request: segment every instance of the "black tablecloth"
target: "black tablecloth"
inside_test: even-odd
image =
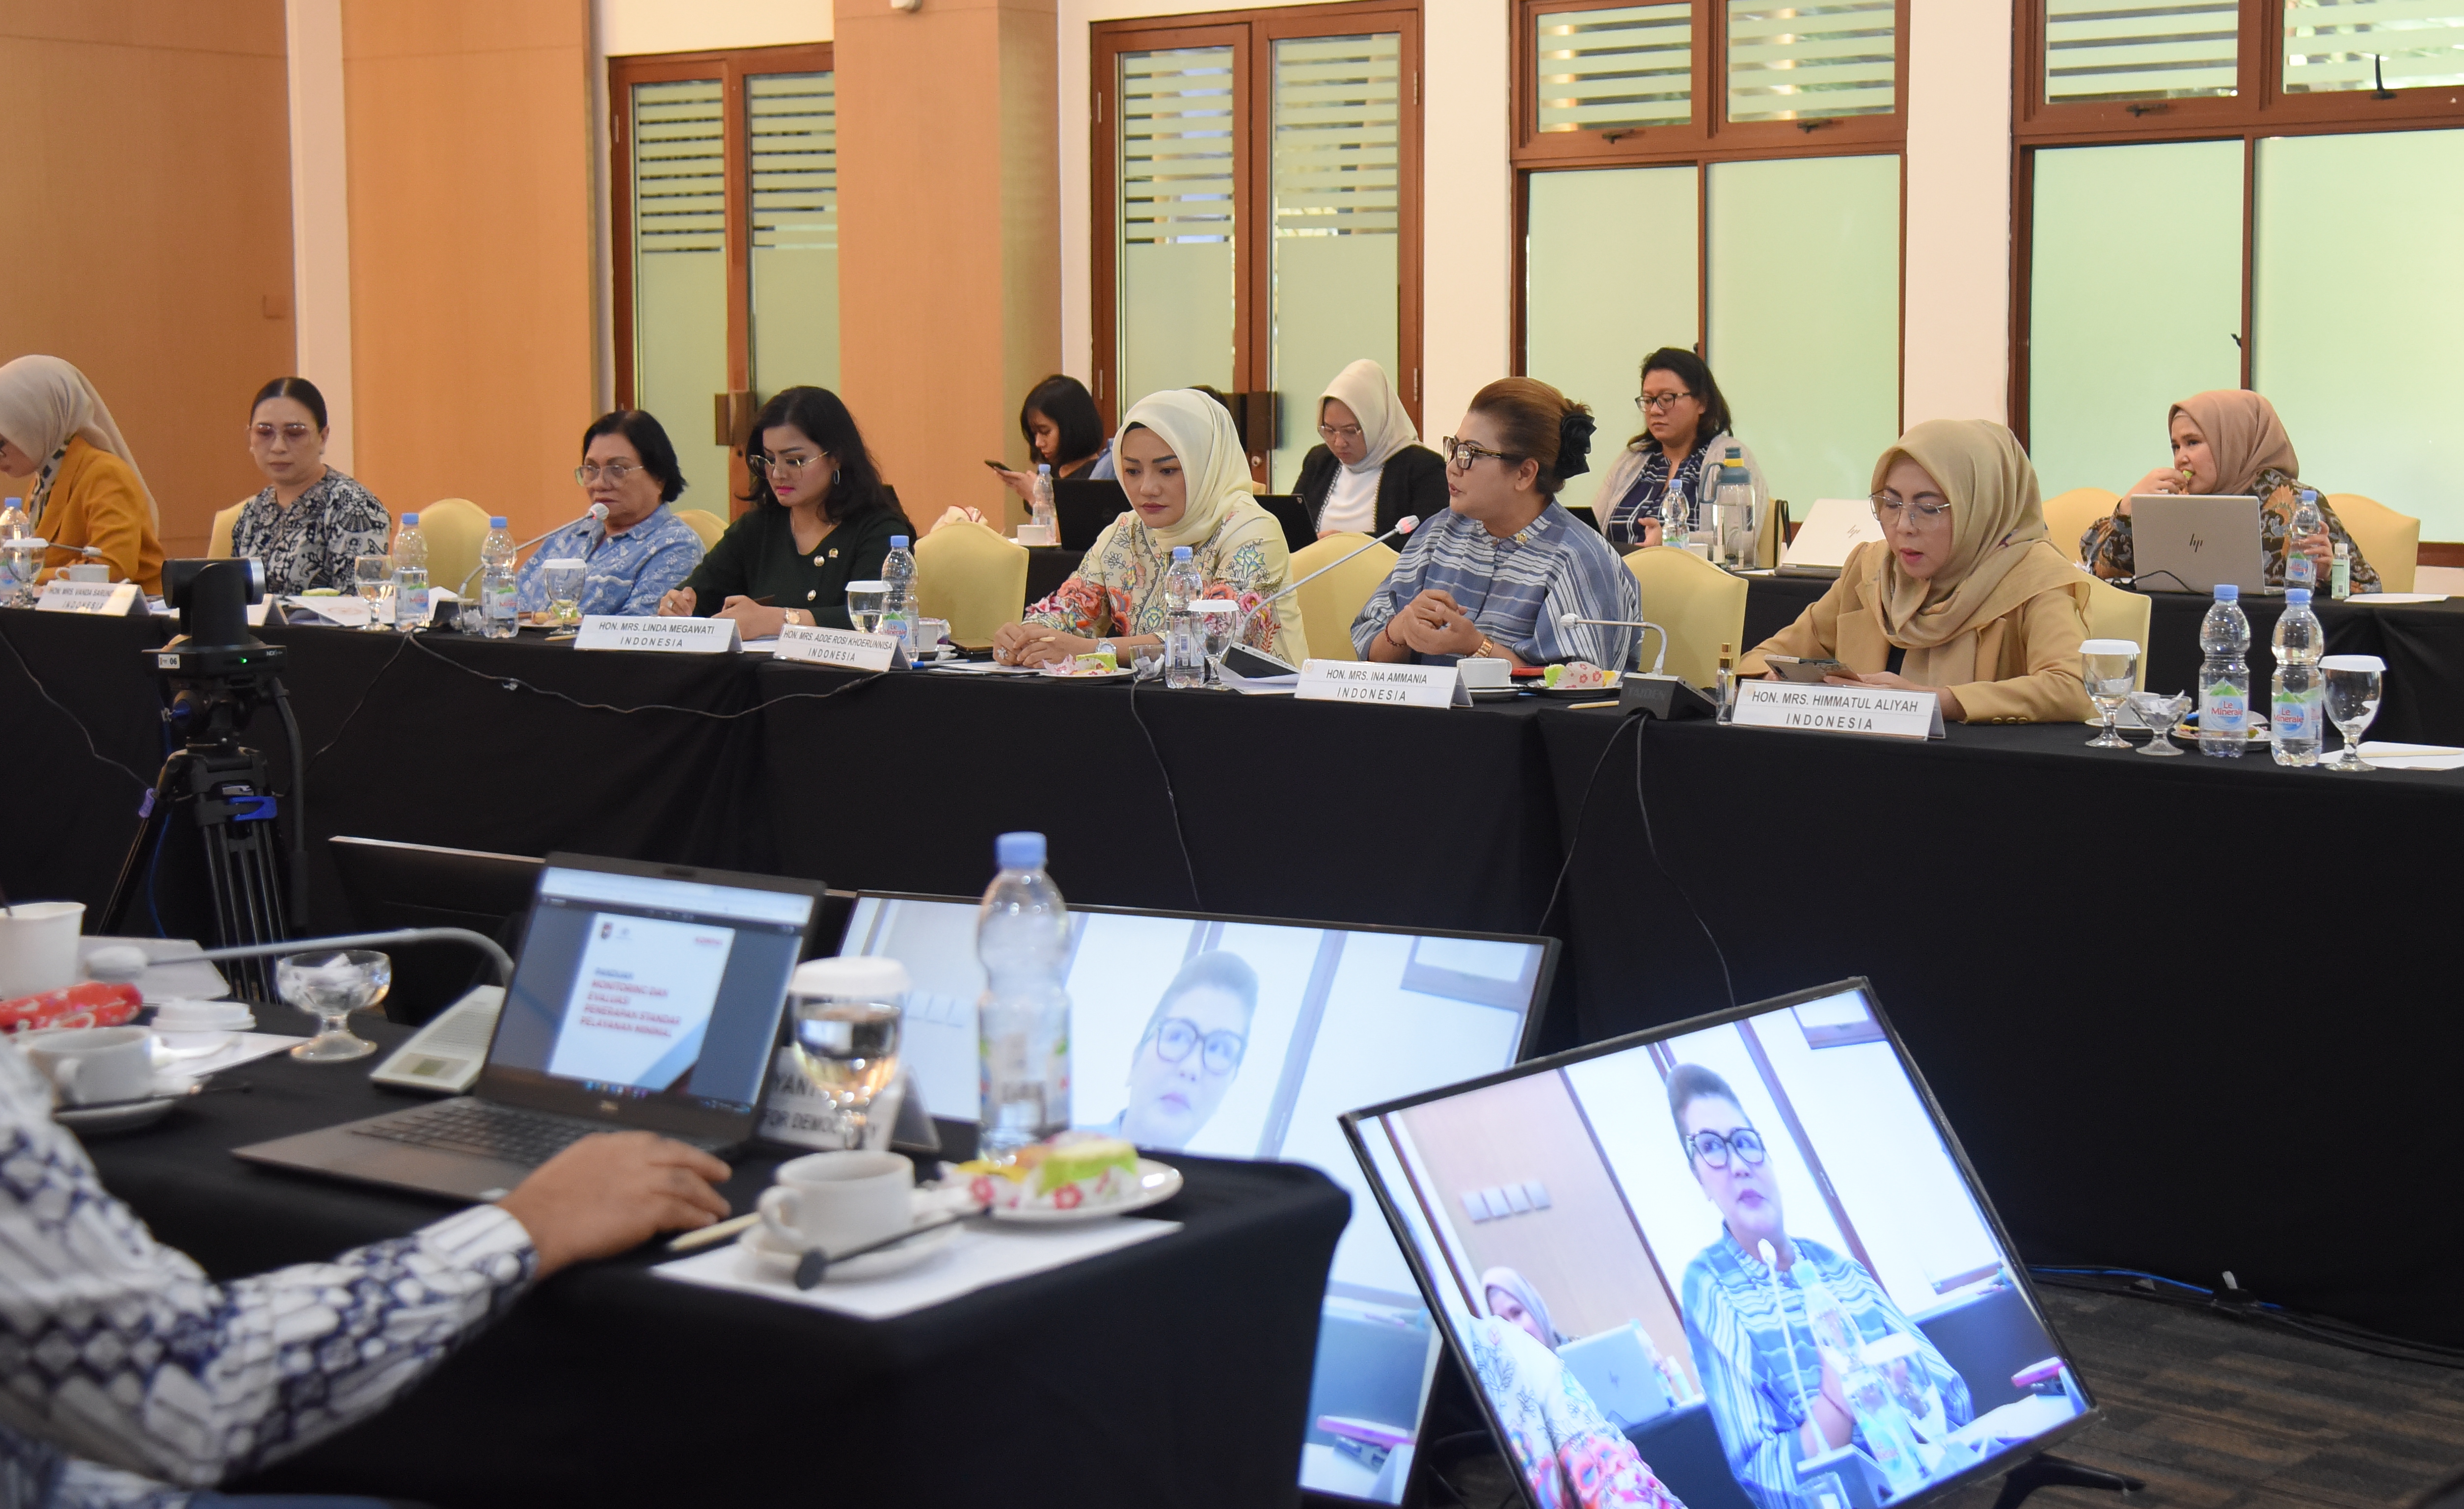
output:
[[[824,1497],[856,1503],[1154,1504],[1293,1503],[1324,1280],[1349,1200],[1322,1175],[1305,1167],[1175,1157],[1188,1183],[1153,1215],[1184,1223],[1181,1232],[878,1323],[654,1278],[655,1250],[554,1278],[389,1411],[241,1485],[253,1491],[374,1493],[451,1505],[794,1503]],[[227,1157],[228,1148],[406,1104],[369,1085],[362,1065],[310,1066],[276,1058],[229,1072],[252,1091],[200,1096],[150,1130],[91,1145],[105,1180],[165,1240],[223,1279],[405,1234],[449,1212],[443,1204],[255,1169]],[[760,1154],[740,1161],[728,1196],[747,1209],[776,1160]],[[379,1022],[358,1030],[391,1043],[403,1031]]]

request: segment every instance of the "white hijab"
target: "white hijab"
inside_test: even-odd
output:
[[[52,457],[72,438],[80,437],[98,448],[110,452],[127,465],[159,530],[159,510],[134,458],[98,390],[77,367],[62,359],[31,354],[0,365],[0,436],[37,461],[44,470],[44,486],[49,487]]]
[[[1417,429],[1398,398],[1385,370],[1375,360],[1363,359],[1350,364],[1333,378],[1321,397],[1319,408],[1322,417],[1325,399],[1337,399],[1352,410],[1362,430],[1366,450],[1363,461],[1346,469],[1356,473],[1377,473],[1395,454],[1418,442]]]
[[[1143,426],[1161,435],[1181,466],[1187,505],[1180,520],[1170,528],[1150,530],[1158,543],[1166,549],[1180,546],[1198,547],[1213,534],[1230,501],[1250,495],[1246,457],[1227,409],[1206,395],[1188,388],[1155,392],[1138,401],[1122,419],[1121,435],[1125,437],[1133,426]]]

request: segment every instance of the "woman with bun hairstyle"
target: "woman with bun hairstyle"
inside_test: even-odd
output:
[[[1567,477],[1585,471],[1595,422],[1589,410],[1542,381],[1510,377],[1490,383],[1476,395],[1456,434],[1441,442],[1450,507],[1417,528],[1396,567],[1351,626],[1355,650],[1370,661],[1446,665],[1465,657],[1497,657],[1524,667],[1580,660],[1603,668],[1623,668],[1633,658],[1637,629],[1563,622],[1566,617],[1631,621],[1640,618],[1639,586],[1609,543],[1553,501]]]

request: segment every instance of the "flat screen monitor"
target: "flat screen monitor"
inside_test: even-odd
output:
[[[1379,1218],[1336,1119],[1344,1109],[1506,1067],[1521,1056],[1553,972],[1556,943],[1545,938],[1415,931],[1074,907],[1067,977],[1073,1121],[1163,1151],[1306,1162],[1352,1193],[1353,1216],[1338,1242],[1325,1300],[1301,1472],[1302,1486],[1329,1497],[1399,1503],[1441,1344],[1405,1258]],[[929,1107],[972,1122],[979,1093],[976,1003],[985,985],[975,949],[976,902],[869,893],[858,898],[840,951],[898,958],[913,977],[901,1054]]]
[[[1908,1504],[2009,1467],[2085,1424],[2095,1411],[1964,1154],[1867,984],[1858,979],[1632,1036],[1346,1114],[1341,1123],[1530,1504],[1651,1499],[1647,1478],[1692,1509],[1858,1509]]]

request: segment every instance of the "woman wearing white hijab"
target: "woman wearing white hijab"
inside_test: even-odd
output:
[[[1210,597],[1270,596],[1288,581],[1288,558],[1280,524],[1249,494],[1245,455],[1226,409],[1202,393],[1181,388],[1149,395],[1129,409],[1113,450],[1121,483],[1133,507],[1104,531],[1069,580],[994,636],[995,659],[1002,664],[1039,665],[1111,645],[1124,663],[1136,646],[1159,644],[1170,616],[1163,585],[1176,547],[1189,547]],[[1308,655],[1296,598],[1287,595],[1251,620],[1243,642],[1296,665]]]
[[[1321,398],[1317,428],[1323,442],[1305,456],[1294,491],[1320,536],[1344,531],[1380,536],[1405,515],[1431,517],[1448,506],[1443,462],[1435,452],[1418,444],[1417,430],[1381,365],[1365,358],[1350,364],[1331,381]]]
[[[159,537],[159,515],[131,453],[99,394],[77,367],[54,356],[26,356],[0,366],[0,475],[36,478],[25,507],[35,536],[51,541],[40,580],[51,580],[59,569],[88,558],[77,547],[93,547],[117,579],[139,582],[148,594],[160,594],[163,553]]]

